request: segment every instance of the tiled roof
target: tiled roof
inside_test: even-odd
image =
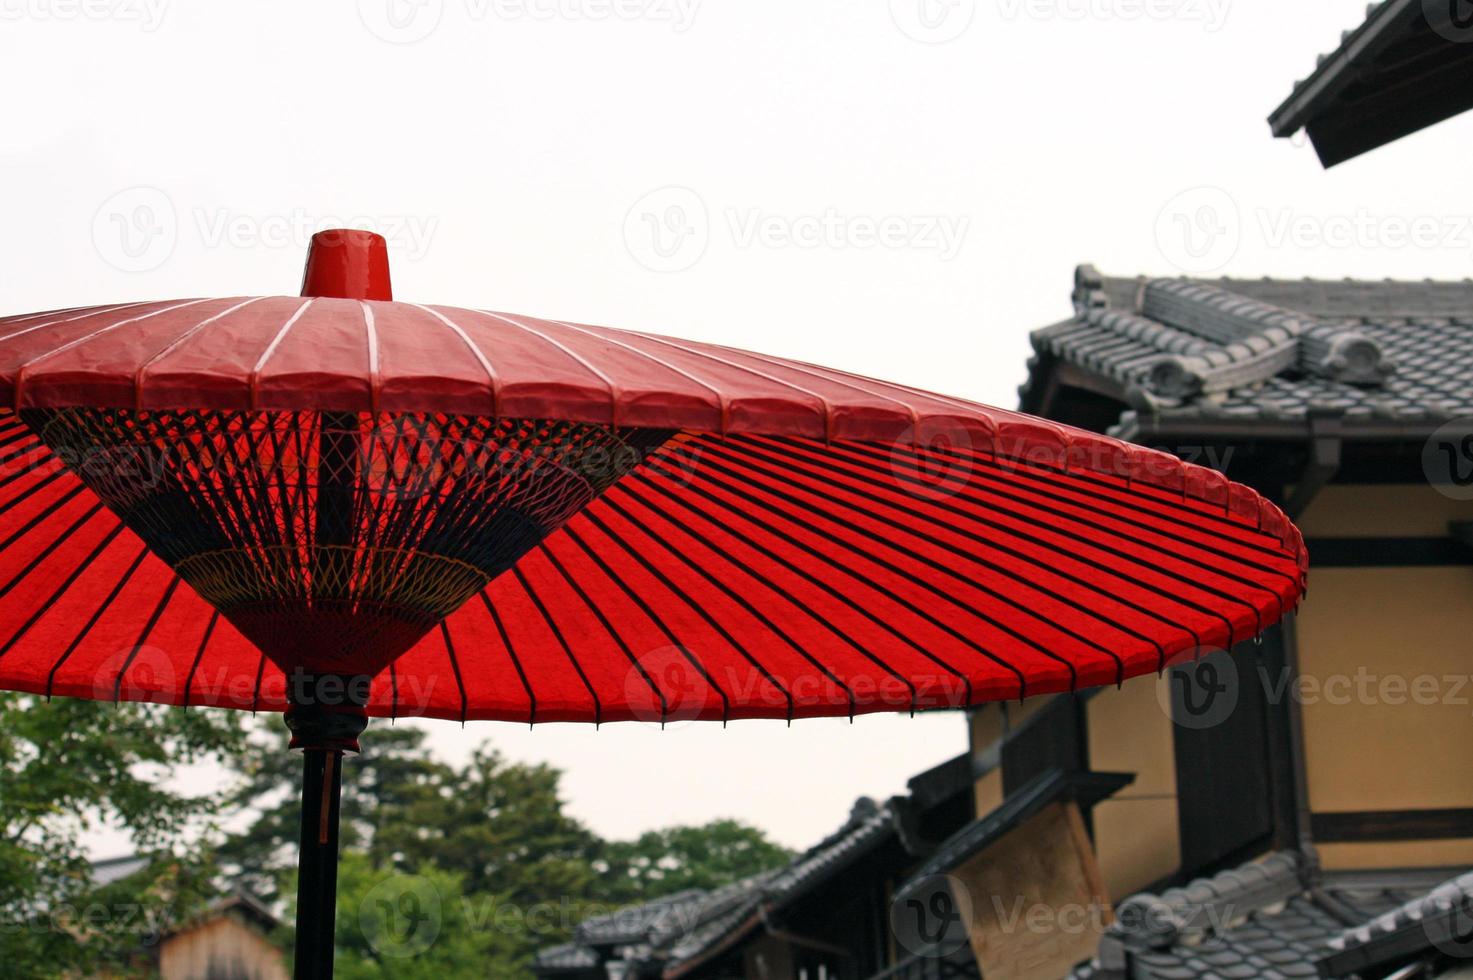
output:
[[[1312,74],[1295,84],[1290,96],[1269,116],[1274,136],[1289,137],[1305,129],[1325,166],[1333,166],[1468,110],[1473,102],[1465,81],[1473,56],[1466,43],[1470,37],[1464,6],[1454,0],[1387,0],[1367,7],[1365,22],[1342,34],[1340,47],[1320,57]]]
[[[1426,875],[1413,872],[1358,878],[1328,877],[1311,888],[1301,880],[1298,858],[1283,851],[1256,862],[1158,894],[1141,894],[1120,904],[1116,921],[1102,939],[1097,959],[1071,973],[1072,980],[1280,980],[1322,976],[1318,962],[1345,942],[1347,923],[1377,919],[1426,891]]]
[[[1435,947],[1465,959],[1470,951],[1467,935],[1467,915],[1473,902],[1473,873],[1466,873],[1442,883],[1427,893],[1411,899],[1361,924],[1345,930],[1328,942],[1326,958],[1335,977],[1353,970],[1370,969],[1389,962],[1397,962]]]
[[[533,968],[539,975],[554,975],[561,971],[596,967],[600,961],[595,947],[622,946],[621,956],[660,966],[667,975],[674,975],[718,952],[758,923],[763,913],[775,911],[798,899],[897,834],[900,821],[898,800],[881,805],[862,797],[841,829],[795,858],[788,866],[751,877],[712,891],[695,890],[586,921],[578,930],[576,945],[555,947],[540,952]]]
[[[703,890],[690,889],[640,905],[626,907],[607,914],[591,918],[581,923],[575,931],[576,941],[589,946],[611,946],[645,941],[654,924],[668,915],[699,903],[707,895]]]
[[[1075,317],[1034,332],[1029,379],[1020,390],[1025,411],[1044,411],[1043,398],[1062,367],[1074,372],[1072,381],[1119,400],[1125,406],[1111,433],[1131,438],[1150,432],[1249,425],[1266,429],[1304,429],[1313,417],[1332,416],[1348,427],[1432,430],[1447,420],[1473,415],[1473,283],[1389,283],[1262,280],[1115,279],[1086,266],[1076,271]]]

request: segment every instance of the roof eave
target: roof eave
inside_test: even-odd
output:
[[[1338,49],[1324,59],[1309,77],[1296,85],[1294,91],[1268,118],[1274,137],[1289,138],[1305,127],[1316,108],[1345,81],[1359,59],[1386,42],[1394,24],[1409,11],[1420,7],[1421,0],[1387,0],[1382,6],[1375,9],[1367,19],[1347,36]]]

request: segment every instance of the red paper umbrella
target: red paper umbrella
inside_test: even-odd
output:
[[[1177,458],[1007,411],[785,359],[658,336],[513,315],[391,302],[386,251],[377,236],[333,231],[315,239],[302,297],[202,299],[69,310],[0,320],[0,438],[0,687],[41,694],[283,711],[307,757],[297,975],[329,976],[340,752],[353,750],[368,714],[541,722],[804,717],[943,708],[1119,683],[1207,647],[1225,647],[1255,635],[1297,603],[1307,560],[1299,531],[1256,492]]]

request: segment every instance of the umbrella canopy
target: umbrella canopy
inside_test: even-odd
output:
[[[1273,504],[1216,472],[1094,434],[966,401],[789,360],[660,336],[523,316],[388,301],[266,297],[140,303],[0,319],[0,430],[0,686],[39,694],[284,710],[291,672],[372,677],[369,713],[542,722],[795,717],[948,707],[1117,683],[1199,650],[1253,637],[1299,600],[1307,563],[1301,535]],[[343,506],[327,519],[321,503],[334,495]]]
[[[0,464],[0,688],[52,695],[283,711],[304,758],[296,976],[331,977],[341,764],[371,714],[536,722],[807,717],[956,707],[1114,683],[1256,635],[1299,601],[1307,567],[1302,537],[1281,512],[1250,489],[1173,457],[996,408],[785,359],[678,339],[524,316],[392,302],[384,240],[364,233],[328,232],[315,238],[302,297],[196,299],[69,310],[0,319]]]

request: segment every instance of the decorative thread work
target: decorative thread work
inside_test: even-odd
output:
[[[671,432],[576,423],[427,414],[366,415],[326,412],[131,411],[117,408],[26,409],[22,417],[50,448],[176,572],[275,661],[316,670],[375,674],[667,441]]]

